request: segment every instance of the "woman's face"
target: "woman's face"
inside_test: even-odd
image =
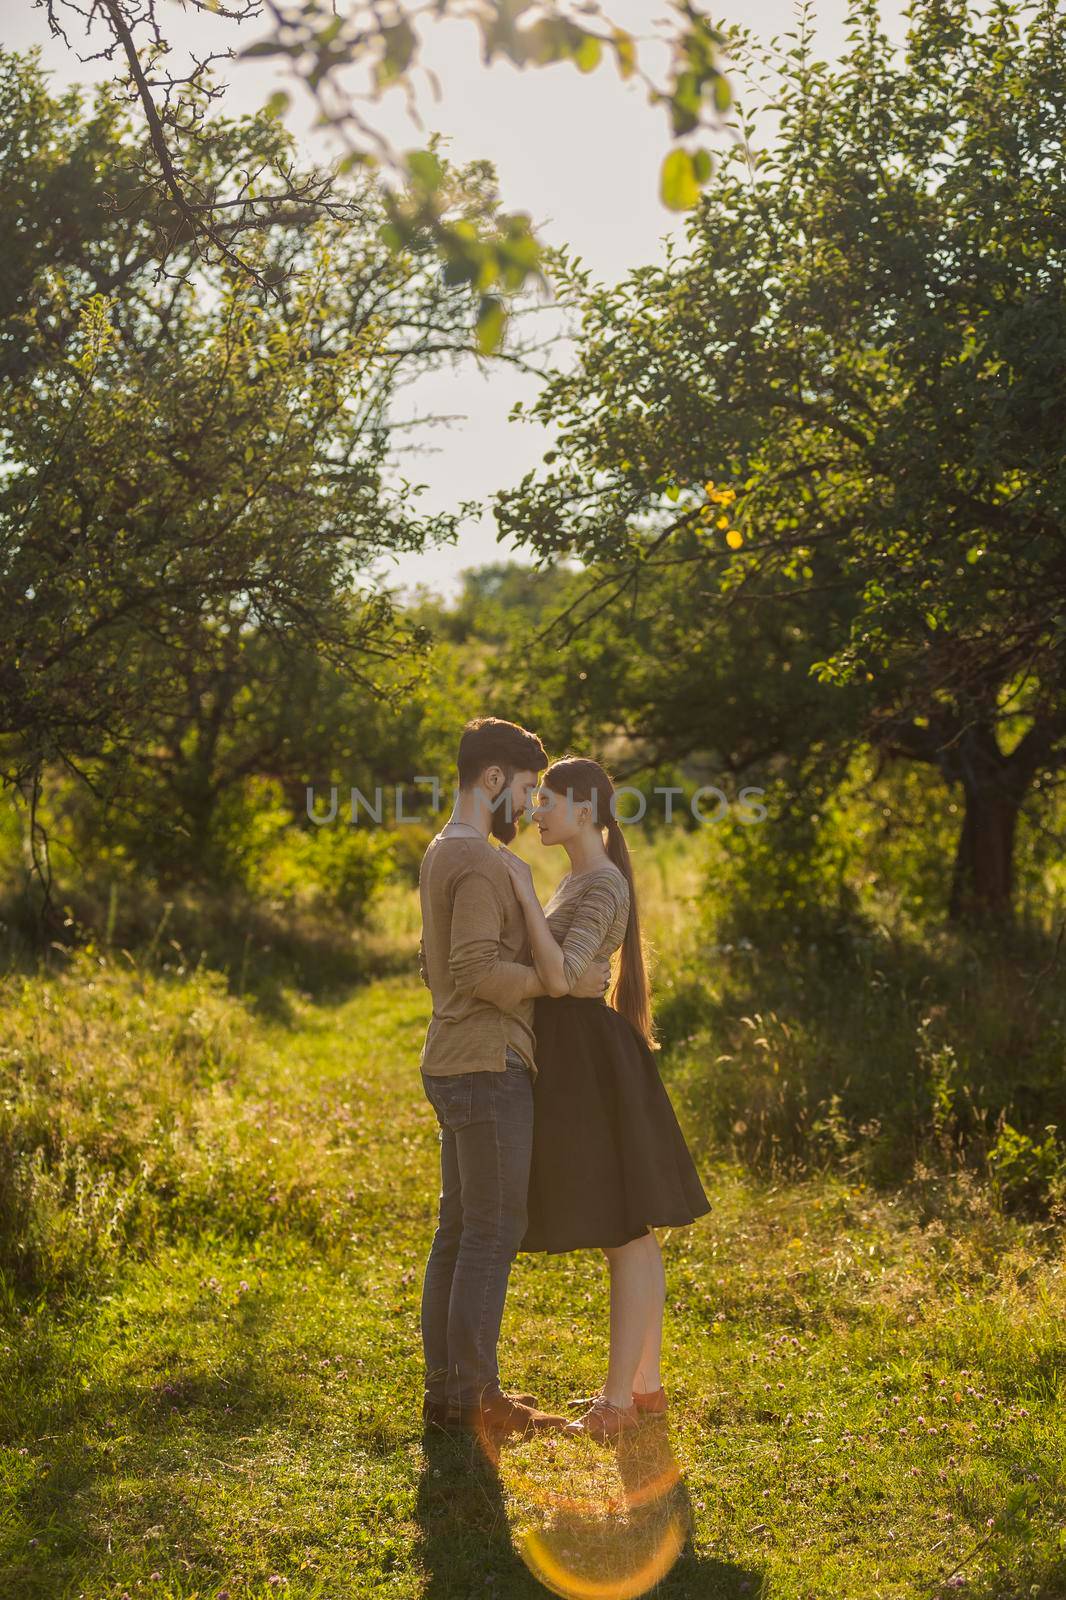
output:
[[[577,835],[581,828],[588,825],[591,813],[591,802],[578,800],[565,794],[560,794],[543,784],[536,791],[533,820],[539,831],[541,843],[546,846],[562,845]]]

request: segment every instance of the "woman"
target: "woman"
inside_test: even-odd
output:
[[[542,910],[528,865],[506,847],[502,848],[527,923],[533,962],[549,995],[535,1002],[536,1065],[533,1148],[527,1226],[520,1250],[558,1252],[598,1246],[605,1252],[610,1270],[610,1358],[606,1380],[584,1415],[565,1430],[606,1441],[635,1425],[643,1413],[665,1412],[667,1403],[659,1369],[665,1284],[661,1252],[652,1227],[686,1225],[711,1209],[656,1065],[636,896],[628,848],[612,807],[614,785],[602,766],[589,758],[565,758],[547,767],[534,816],[544,846],[563,845],[572,867]],[[610,1001],[573,998],[567,991],[593,959],[609,957],[620,948],[619,969]]]

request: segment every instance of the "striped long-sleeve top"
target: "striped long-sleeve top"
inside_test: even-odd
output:
[[[622,871],[611,863],[604,867],[565,876],[544,908],[545,916],[553,935],[563,949],[565,979],[571,987],[594,959],[607,959],[623,942],[629,918],[630,896],[628,881]]]

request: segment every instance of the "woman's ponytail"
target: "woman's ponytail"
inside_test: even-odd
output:
[[[626,932],[621,949],[618,977],[609,1001],[637,1030],[652,1049],[658,1048],[653,1029],[650,993],[643,950],[636,889],[630,855],[623,830],[612,809],[607,820],[606,848],[609,858],[622,871],[628,882],[630,894],[630,908]]]

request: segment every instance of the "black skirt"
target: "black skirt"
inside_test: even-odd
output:
[[[656,1063],[655,1054],[628,1020],[602,1000],[541,997],[535,1001],[536,1075],[533,1086],[534,1127],[527,1230],[518,1249],[555,1253],[590,1247],[617,1247],[648,1233],[650,1227],[686,1226],[711,1208]]]

